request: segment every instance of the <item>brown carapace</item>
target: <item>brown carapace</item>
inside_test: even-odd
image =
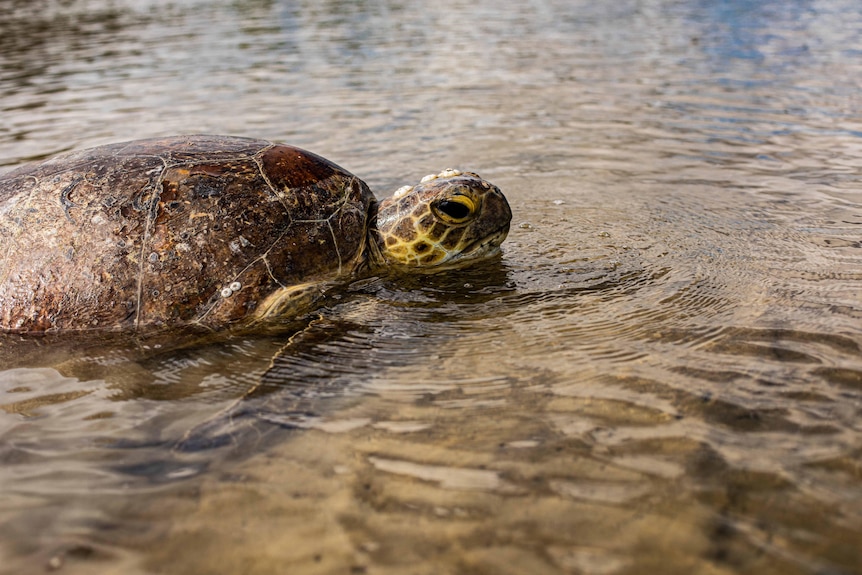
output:
[[[304,312],[330,285],[385,266],[430,270],[458,266],[496,251],[507,234],[512,211],[498,189],[475,174],[447,170],[378,203],[364,182],[326,159],[295,147],[257,140],[222,136],[185,136],[114,144],[62,155],[0,175],[0,332],[37,333],[89,330],[147,330],[195,325],[213,329],[248,324]]]

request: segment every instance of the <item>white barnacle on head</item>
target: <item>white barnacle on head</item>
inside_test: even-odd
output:
[[[437,174],[431,174],[427,175],[421,179],[421,183],[432,181],[439,178],[448,178],[462,175],[462,172],[458,170],[450,168],[448,168]]]
[[[233,295],[233,290],[230,289],[230,287],[226,287],[221,290],[221,295],[223,298],[227,298]]]
[[[395,199],[401,198],[408,193],[413,190],[413,186],[405,185],[400,188],[394,192],[393,197]]]

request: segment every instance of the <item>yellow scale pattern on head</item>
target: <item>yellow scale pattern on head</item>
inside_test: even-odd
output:
[[[417,225],[422,219],[427,217],[433,221],[429,203],[420,203],[412,214],[405,214],[401,216],[403,223],[384,236],[388,252],[406,264],[427,265],[447,259],[452,254],[442,244],[451,228],[435,224],[428,226]]]
[[[476,258],[493,252],[505,237],[511,218],[511,211],[505,199],[497,188],[474,173],[447,170],[439,174],[426,176],[417,186],[403,186],[391,197],[381,202],[371,226],[370,256],[376,264],[418,268],[441,269],[445,267],[457,267]]]

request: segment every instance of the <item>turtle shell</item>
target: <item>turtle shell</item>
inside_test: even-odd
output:
[[[301,284],[325,282],[352,272],[364,256],[367,220],[374,197],[364,182],[328,160],[298,148],[252,139],[212,136],[190,136],[119,143],[66,154],[0,175],[0,331],[41,332],[92,329],[114,330],[199,324],[216,328],[247,319],[269,294]]]

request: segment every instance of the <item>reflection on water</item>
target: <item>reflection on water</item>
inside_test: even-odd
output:
[[[502,7],[492,2],[247,2],[33,0],[0,5],[0,165],[10,166],[68,148],[168,133],[215,132],[274,138],[311,148],[352,170],[382,194],[448,165],[477,171],[507,192],[515,217],[502,257],[467,271],[433,276],[369,278],[347,286],[284,334],[226,338],[177,348],[154,341],[0,341],[0,572],[131,573],[858,573],[862,564],[862,237],[859,7],[849,0],[580,2],[540,0]]]

